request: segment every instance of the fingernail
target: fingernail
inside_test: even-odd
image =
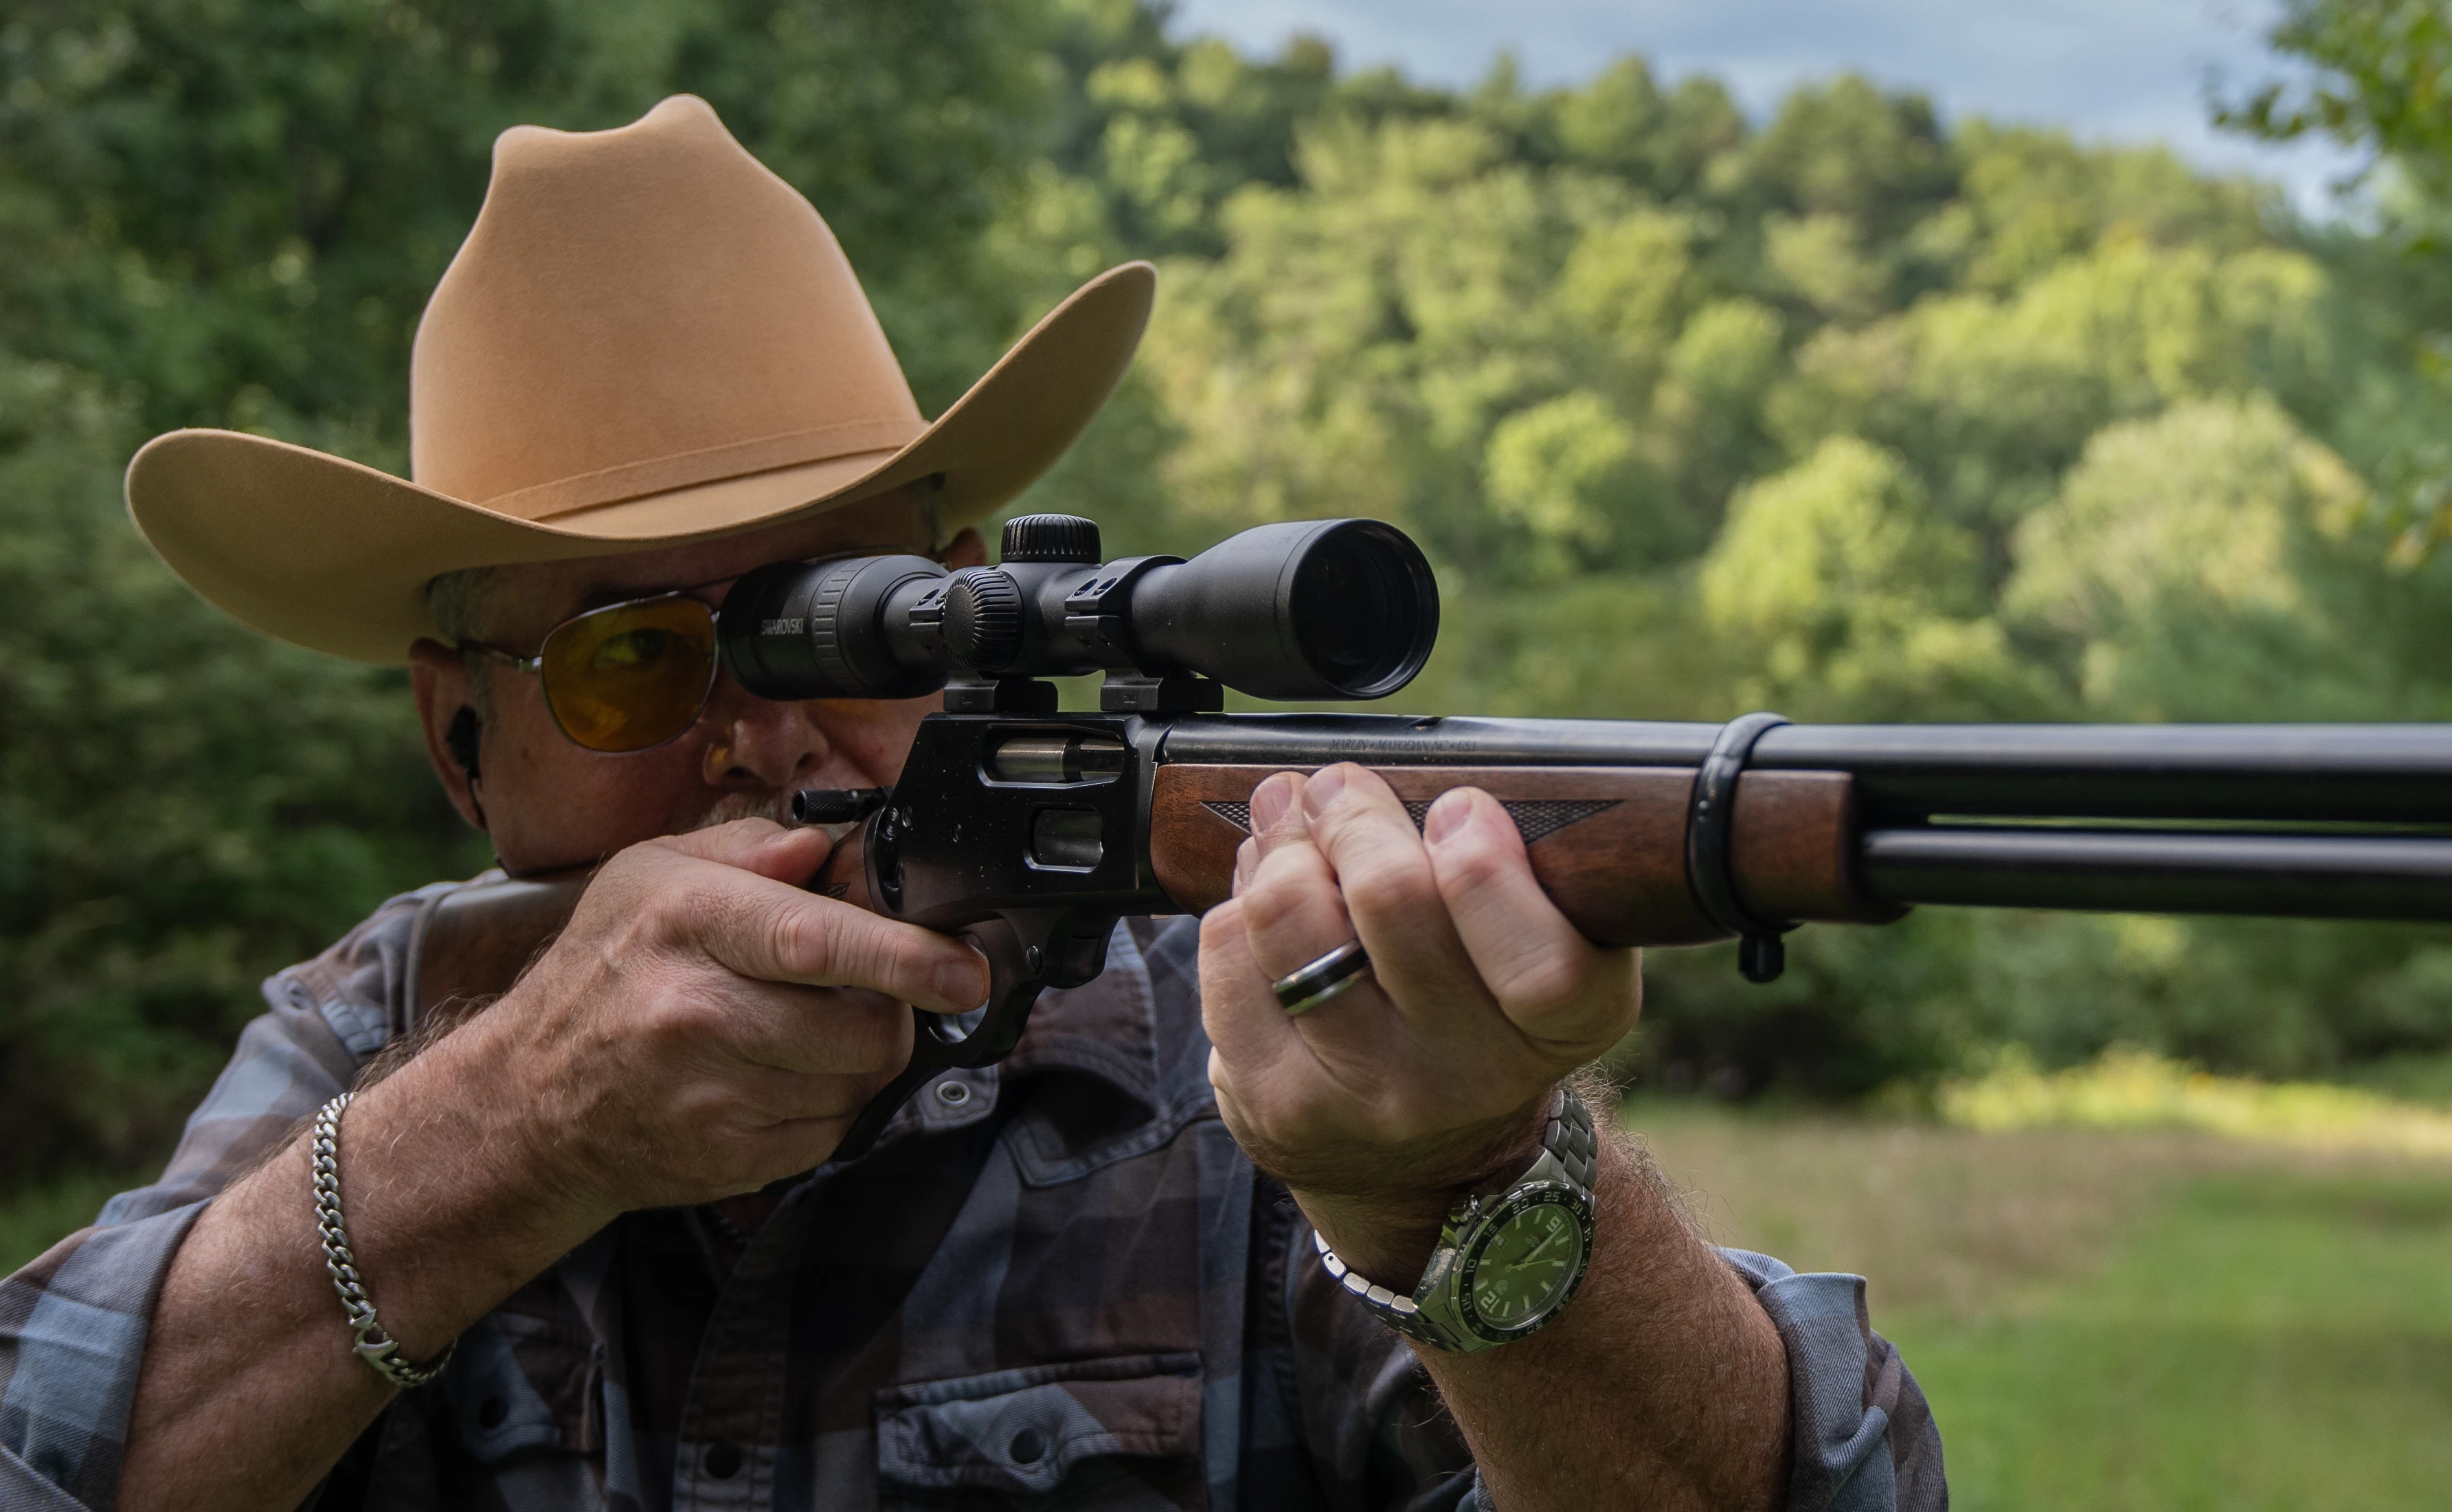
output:
[[[938,969],[933,983],[941,998],[965,1010],[977,1007],[984,1001],[989,989],[988,972],[976,961],[949,963]]]
[[[1341,794],[1347,785],[1346,767],[1341,763],[1319,771],[1311,776],[1304,788],[1304,803],[1306,814],[1315,817],[1322,814]]]
[[[1472,802],[1465,790],[1451,790],[1433,803],[1425,817],[1424,834],[1426,841],[1435,845],[1463,829],[1471,814]]]
[[[1284,815],[1291,804],[1290,784],[1273,777],[1264,781],[1253,794],[1250,810],[1251,833],[1257,835],[1274,827]]]

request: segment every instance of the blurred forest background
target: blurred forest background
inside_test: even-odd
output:
[[[2452,718],[2452,5],[2445,0],[2283,0],[2276,73],[2209,106],[2243,133],[2337,136],[2374,161],[2344,217],[2309,225],[2270,187],[2205,173],[2165,152],[1957,118],[1848,76],[1807,87],[1754,119],[1713,79],[1662,80],[1631,56],[1569,90],[1525,88],[1504,59],[1465,92],[1340,67],[1315,40],[1261,58],[1180,34],[1151,0],[8,0],[0,29],[0,1273],[33,1256],[165,1151],[276,967],[315,952],[390,892],[487,864],[425,773],[400,673],[325,660],[238,630],[171,579],[126,521],[120,472],[146,436],[187,423],[244,427],[405,471],[406,356],[423,302],[476,213],[502,128],[623,125],[669,91],[692,89],[832,221],[932,412],[1083,277],[1131,255],[1162,265],[1160,307],[1138,367],[1081,446],[1021,504],[1095,515],[1116,549],[1186,551],[1269,518],[1365,512],[1402,523],[1434,554],[1449,608],[1440,653],[1403,708],[1589,717],[2146,720]],[[1743,986],[1728,949],[1653,952],[1646,1027],[1621,1055],[1639,1125],[1716,1237],[1871,1278],[1874,1311],[1931,1392],[1962,1506],[2432,1508],[2452,1461],[2452,930],[1924,911],[1891,930],[1801,931],[1775,987]]]
[[[1470,92],[1342,69],[1315,40],[1262,58],[1175,34],[1150,0],[15,0],[0,12],[0,1189],[157,1159],[277,966],[316,951],[388,892],[485,864],[424,772],[400,674],[327,661],[239,631],[171,580],[125,521],[119,474],[137,442],[178,424],[245,427],[405,472],[406,354],[423,302],[480,206],[493,135],[515,122],[608,128],[692,89],[833,223],[932,412],[1078,279],[1132,255],[1164,267],[1158,317],[1136,373],[1086,442],[1023,504],[1095,515],[1117,548],[1188,550],[1263,519],[1355,512],[1398,521],[1438,560],[1450,612],[1438,659],[1400,704],[1435,711],[1707,719],[1769,706],[1801,719],[2439,719],[2452,717],[2452,281],[2442,246],[2452,169],[2441,7],[2344,0],[2292,5],[2276,40],[2317,82],[2225,102],[2242,131],[2335,133],[2378,154],[2355,216],[2310,226],[2268,187],[2204,174],[2157,147],[2080,147],[2056,131],[1939,119],[1925,101],[1842,76],[1750,121],[1710,78],[1665,82],[1629,56],[1575,89],[1525,88],[1504,59]],[[1836,1102],[1929,1087],[2014,1047],[2047,1070],[2126,1044],[2260,1076],[2349,1075],[2452,1051],[2452,933],[2434,930],[1932,912],[1888,931],[1805,931],[1775,988],[1743,987],[1725,950],[1657,954],[1649,1026],[1627,1064],[1648,1085]]]

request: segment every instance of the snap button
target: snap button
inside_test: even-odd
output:
[[[1034,1428],[1024,1428],[1014,1437],[1009,1446],[1010,1457],[1015,1463],[1025,1465],[1037,1463],[1047,1453],[1047,1444],[1043,1435]]]
[[[489,1396],[481,1403],[477,1414],[477,1421],[481,1429],[489,1431],[499,1427],[506,1419],[508,1411],[506,1400],[498,1396]]]
[[[959,1107],[965,1105],[973,1095],[967,1083],[947,1079],[937,1084],[936,1092],[939,1101],[951,1107]]]
[[[713,1479],[727,1480],[739,1472],[743,1463],[742,1450],[727,1442],[718,1442],[708,1446],[703,1453],[702,1463],[706,1474]]]

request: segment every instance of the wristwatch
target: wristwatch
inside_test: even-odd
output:
[[[1368,1282],[1340,1260],[1315,1231],[1315,1240],[1324,1268],[1380,1320],[1408,1338],[1452,1352],[1478,1352],[1528,1336],[1558,1315],[1572,1299],[1588,1268],[1592,1248],[1596,1144],[1591,1111],[1578,1096],[1562,1086],[1553,1095],[1541,1153],[1512,1184],[1493,1194],[1464,1199],[1448,1213],[1437,1247],[1411,1297]]]

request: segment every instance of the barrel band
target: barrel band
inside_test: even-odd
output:
[[[1783,933],[1795,924],[1755,918],[1739,900],[1731,874],[1730,840],[1737,784],[1758,739],[1768,732],[1790,722],[1777,714],[1758,712],[1733,718],[1722,727],[1693,779],[1686,835],[1686,861],[1691,891],[1702,910],[1714,923],[1739,936],[1741,972],[1748,980],[1762,984],[1779,977],[1784,968]]]

